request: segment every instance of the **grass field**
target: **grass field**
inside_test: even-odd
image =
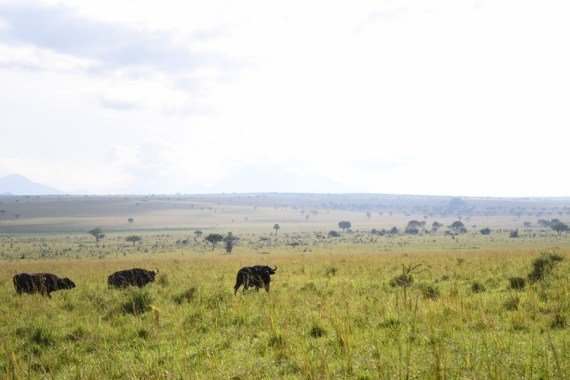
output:
[[[131,213],[139,206],[132,198],[110,199],[16,199],[9,197],[0,204],[6,211],[0,224],[0,378],[232,378],[236,379],[265,378],[399,378],[492,378],[565,379],[570,375],[570,259],[570,235],[539,227],[535,219],[548,214],[565,217],[567,201],[493,207],[496,212],[488,216],[490,201],[485,201],[465,215],[422,215],[413,204],[390,206],[369,216],[355,200],[311,213],[308,199],[281,198],[282,206],[268,207],[276,199],[238,197],[206,199],[201,207],[194,198],[181,209],[177,199],[147,200],[145,212]],[[16,295],[11,276],[21,272],[48,272],[73,279],[76,289],[53,292],[51,300],[39,295]],[[241,267],[259,264],[279,267],[268,292],[251,290],[233,295],[236,273]],[[467,233],[453,234],[423,231],[417,235],[398,233],[381,236],[371,233],[371,228],[402,227],[413,218],[431,223],[436,219],[446,225],[459,218],[465,222]],[[142,289],[113,290],[107,287],[106,277],[117,270],[135,267],[160,270],[156,282]],[[215,249],[203,239],[209,232],[232,233],[239,239],[230,255],[220,243]],[[107,235],[98,243],[85,231],[99,225]],[[341,220],[352,220],[352,231],[341,232],[336,225]],[[532,215],[512,215],[523,207],[534,211]],[[486,225],[493,229],[487,237],[477,232]],[[142,239],[130,244],[125,238],[135,233]],[[339,230],[340,237],[329,237],[329,230]],[[520,229],[518,238],[510,238],[512,229]],[[540,279],[532,269],[541,263]],[[277,232],[271,228],[275,222],[283,227]],[[438,208],[439,197],[429,207]],[[402,271],[410,268],[411,278]],[[193,233],[203,229],[202,237]],[[533,225],[522,226],[529,219]]]
[[[570,341],[568,330],[570,311],[569,260],[563,261],[543,280],[519,290],[509,289],[509,277],[526,277],[539,250],[482,250],[476,253],[397,253],[353,252],[346,247],[334,253],[276,253],[255,256],[247,252],[229,255],[211,254],[190,254],[132,255],[125,258],[107,258],[103,260],[71,259],[5,262],[0,267],[0,345],[0,371],[5,377],[142,378],[288,378],[565,378],[570,372]],[[16,296],[11,283],[12,274],[25,271],[34,272],[47,271],[72,278],[77,283],[77,289],[55,292],[51,300],[35,295]],[[234,296],[232,288],[238,268],[257,263],[279,266],[270,293],[252,291]],[[107,288],[106,277],[115,270],[136,267],[160,268],[158,280],[144,289],[112,290]],[[402,272],[402,266],[421,264],[410,288],[390,287],[390,280]],[[568,248],[558,253],[567,256]]]

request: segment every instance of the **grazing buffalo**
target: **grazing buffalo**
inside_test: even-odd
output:
[[[120,288],[125,288],[129,286],[134,286],[143,287],[150,282],[155,282],[155,277],[159,270],[154,271],[150,271],[145,269],[137,268],[132,269],[119,271],[114,273],[108,277],[108,285],[113,287]]]
[[[254,286],[258,290],[262,286],[268,293],[270,289],[271,275],[275,274],[277,267],[273,269],[268,266],[255,265],[257,266],[245,267],[239,270],[237,276],[236,283],[234,287],[235,295],[242,284],[244,286],[243,290],[246,291],[250,286]]]
[[[13,281],[15,289],[18,294],[25,293],[33,294],[34,293],[39,293],[50,298],[51,298],[51,292],[63,289],[72,289],[77,286],[68,278],[60,278],[54,274],[46,273],[20,273],[22,274],[17,274],[13,277]]]

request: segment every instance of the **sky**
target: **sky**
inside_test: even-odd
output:
[[[116,0],[30,1],[0,0],[0,176],[16,173],[70,193],[188,193],[245,191],[358,192],[467,196],[569,196],[570,54],[568,47],[570,3],[563,1],[496,0],[492,1],[423,0],[329,1],[120,1]]]

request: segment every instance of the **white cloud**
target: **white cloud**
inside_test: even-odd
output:
[[[341,2],[164,2],[120,2],[79,0],[25,4],[66,22],[84,21],[77,34],[87,44],[79,46],[76,40],[38,37],[25,18],[0,46],[0,132],[12,142],[3,153],[0,175],[17,171],[63,189],[88,188],[97,191],[177,191],[182,187],[198,184],[210,186],[245,167],[277,168],[306,175],[316,173],[358,191],[443,194],[524,195],[568,195],[568,184],[560,174],[564,166],[570,96],[570,57],[563,47],[570,28],[564,17],[568,7],[564,2],[549,1],[539,4],[527,1],[465,2],[450,1],[422,2],[369,1],[352,4]],[[3,19],[0,11],[0,35],[9,31],[15,17]],[[61,36],[61,23],[50,36]],[[48,28],[53,24],[44,20],[39,25]],[[104,166],[114,175],[105,177]]]

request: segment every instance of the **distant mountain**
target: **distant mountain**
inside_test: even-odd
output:
[[[281,193],[343,193],[352,191],[346,186],[336,182],[328,178],[315,173],[311,174],[302,174],[293,172],[279,167],[275,168],[263,169],[252,167],[245,167],[238,170],[209,189],[209,193],[272,193],[276,192]]]
[[[64,194],[64,192],[54,188],[38,183],[32,181],[23,176],[16,174],[12,174],[0,178],[0,194],[23,195],[57,195]]]

